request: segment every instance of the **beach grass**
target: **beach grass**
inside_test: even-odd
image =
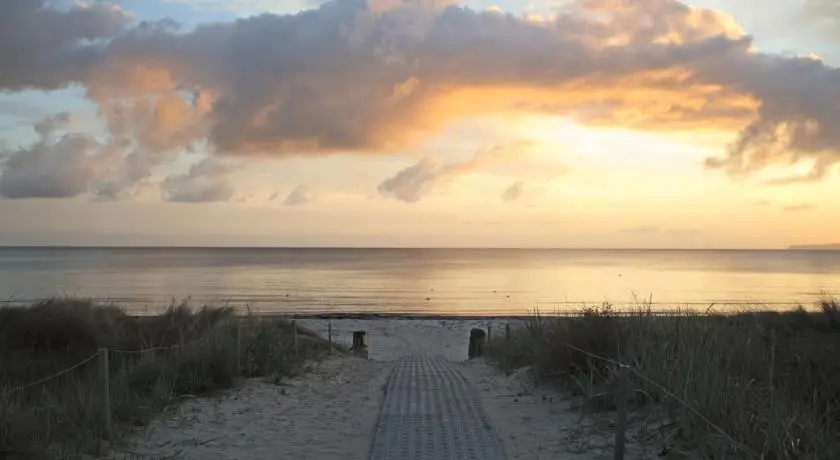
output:
[[[840,456],[840,307],[836,300],[825,299],[817,310],[769,311],[743,311],[726,314],[702,314],[690,313],[658,316],[651,313],[649,305],[640,305],[632,315],[617,315],[609,305],[585,309],[576,317],[548,317],[535,312],[522,327],[512,330],[509,337],[497,336],[487,345],[486,355],[505,371],[529,368],[540,381],[556,383],[584,401],[591,412],[615,411],[619,371],[616,362],[630,366],[628,401],[631,413],[644,419],[641,429],[627,437],[639,441],[657,438],[661,452],[672,458],[828,459]]]
[[[206,307],[195,310],[184,304],[170,306],[163,314],[152,316],[132,316],[113,306],[99,305],[86,301],[63,299],[43,302],[32,306],[0,309],[0,458],[74,458],[79,454],[100,454],[132,426],[143,426],[151,416],[175,405],[181,400],[232,387],[241,377],[265,377],[275,382],[301,372],[306,361],[324,356],[330,344],[307,331],[299,329],[296,349],[294,343],[293,325],[284,319],[235,315],[232,309]],[[110,403],[113,427],[109,437],[103,431],[100,398],[97,385],[98,349],[107,348],[110,380]],[[25,388],[21,387],[89,359],[79,367],[48,381]]]

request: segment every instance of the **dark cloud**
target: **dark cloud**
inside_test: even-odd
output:
[[[378,187],[378,191],[381,196],[393,198],[408,203],[413,203],[418,201],[431,190],[436,183],[442,178],[447,176],[446,169],[442,166],[430,159],[426,158],[413,165],[398,172],[393,176],[382,182]]]
[[[153,169],[163,158],[131,149],[128,141],[109,138],[103,141],[91,135],[66,132],[66,127],[73,119],[67,112],[48,116],[33,124],[33,128],[39,138],[31,145],[16,150],[0,146],[0,195],[9,198],[65,198],[90,193],[101,198],[118,198],[125,189],[149,177]]]
[[[523,195],[524,191],[524,181],[518,180],[512,184],[506,189],[502,192],[501,197],[502,201],[507,203],[511,203],[516,201]]]
[[[12,0],[0,20],[0,40],[7,45],[0,53],[2,89],[53,88],[72,83],[84,85],[91,100],[97,101],[114,138],[130,138],[148,151],[172,151],[207,141],[212,148],[227,153],[291,154],[354,151],[393,151],[423,140],[449,120],[480,114],[534,111],[563,115],[583,123],[648,130],[727,129],[740,132],[738,138],[720,158],[709,159],[707,165],[739,177],[776,165],[812,163],[809,179],[821,179],[840,158],[840,71],[812,57],[791,57],[756,52],[751,39],[726,14],[669,0],[576,0],[541,21],[492,12],[479,12],[434,1],[386,1],[336,0],[296,15],[263,15],[240,20],[202,25],[189,32],[180,31],[170,22],[148,23],[127,29],[125,12],[101,2],[59,10],[44,7],[44,1]],[[416,184],[394,194],[412,200],[439,176],[435,162],[420,163],[400,178]]]
[[[114,151],[91,136],[61,133],[61,128],[71,120],[69,114],[58,114],[44,119],[34,126],[40,138],[32,146],[12,151],[0,151],[0,195],[9,198],[60,198],[77,196],[90,190],[100,181],[106,178],[114,167],[117,159]]]
[[[97,59],[96,40],[110,38],[121,32],[130,21],[130,16],[114,4],[102,1],[69,3],[67,8],[54,8],[48,0],[4,0],[0,9],[0,71],[0,88],[15,91],[30,88],[55,89],[83,79],[90,65]]]
[[[236,168],[232,164],[213,157],[209,157],[192,166],[186,174],[173,175],[165,179],[161,185],[163,196],[168,201],[190,203],[228,201],[233,197],[234,191],[229,181],[229,176]]]
[[[481,150],[468,160],[445,163],[429,158],[422,159],[415,164],[404,169],[382,182],[378,187],[378,191],[381,196],[396,199],[408,203],[414,203],[420,200],[438,186],[451,181],[458,177],[475,171],[483,167],[500,162],[510,160],[521,154],[529,145],[528,143],[520,142],[508,145],[495,147]]]
[[[303,186],[298,186],[288,194],[284,200],[284,204],[288,206],[297,206],[306,204],[312,201],[313,197],[311,193],[307,187]]]

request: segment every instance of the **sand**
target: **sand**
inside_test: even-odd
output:
[[[317,364],[305,375],[278,386],[252,379],[240,387],[209,398],[192,399],[133,434],[125,445],[111,458],[142,458],[225,459],[366,459],[387,376],[388,363],[370,361],[359,358],[345,358],[335,357]]]
[[[310,371],[281,385],[276,385],[257,380],[246,381],[239,387],[209,398],[199,398],[186,401],[131,435],[111,458],[144,458],[221,459],[331,459],[366,460],[392,361],[408,354],[439,355],[458,362],[465,376],[479,391],[485,411],[493,427],[503,441],[509,459],[587,459],[612,458],[612,444],[609,414],[598,419],[584,416],[569,399],[561,397],[555,388],[534,388],[526,374],[501,375],[481,360],[466,361],[470,327],[491,327],[502,334],[504,321],[482,320],[330,319],[335,341],[349,345],[354,330],[367,330],[369,337],[369,358],[335,357],[311,365]],[[328,320],[301,320],[300,324],[326,336]],[[657,458],[631,444],[628,458]]]
[[[298,323],[324,337],[328,334],[328,324],[332,327],[333,339],[339,343],[351,345],[353,331],[362,330],[367,331],[369,352],[368,356],[371,360],[380,361],[396,360],[403,356],[412,354],[441,356],[452,361],[462,361],[467,359],[470,329],[477,327],[484,328],[491,327],[491,334],[503,334],[506,320],[492,319],[469,320],[449,319],[418,319],[385,318],[381,319],[334,319],[330,320],[312,319],[301,319]]]
[[[460,369],[481,395],[482,405],[495,430],[504,443],[508,460],[539,460],[558,459],[569,460],[614,459],[614,424],[617,414],[610,412],[593,414],[583,410],[578,401],[562,393],[555,387],[545,385],[535,386],[526,369],[511,375],[503,375],[480,360],[473,360],[462,364]],[[639,434],[645,419],[638,414],[632,414],[627,433],[625,458],[629,460],[683,458],[679,457],[660,456],[663,444],[656,439],[646,439],[642,443]],[[671,450],[672,455],[678,452]]]

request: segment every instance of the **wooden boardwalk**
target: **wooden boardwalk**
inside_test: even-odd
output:
[[[370,460],[504,460],[504,452],[501,442],[493,430],[483,412],[476,392],[459,371],[443,358],[419,356],[404,358],[396,363],[388,381],[385,398],[378,420],[372,444]]]

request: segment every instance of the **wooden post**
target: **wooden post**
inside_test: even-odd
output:
[[[242,372],[241,358],[242,350],[242,325],[238,323],[237,327],[236,338],[236,363],[237,375],[240,375]]]
[[[620,365],[618,371],[619,384],[618,391],[616,395],[617,415],[615,438],[614,460],[623,460],[625,448],[625,437],[627,418],[628,390],[628,379],[629,367],[625,365]]]
[[[351,350],[357,353],[365,353],[367,350],[366,331],[353,331],[353,342]]]
[[[332,335],[331,322],[328,322],[328,354],[332,354]]]
[[[297,328],[296,321],[295,319],[292,320],[293,336],[293,349],[296,356],[298,355],[298,332]]]
[[[479,328],[474,328],[470,330],[470,335],[468,351],[468,358],[471,359],[482,356],[483,355],[484,343],[486,339],[486,333],[483,329]]]
[[[111,430],[110,392],[109,371],[109,361],[107,348],[100,348],[98,354],[98,373],[100,404],[100,412],[102,420],[102,425],[103,435],[106,439],[110,438]]]

